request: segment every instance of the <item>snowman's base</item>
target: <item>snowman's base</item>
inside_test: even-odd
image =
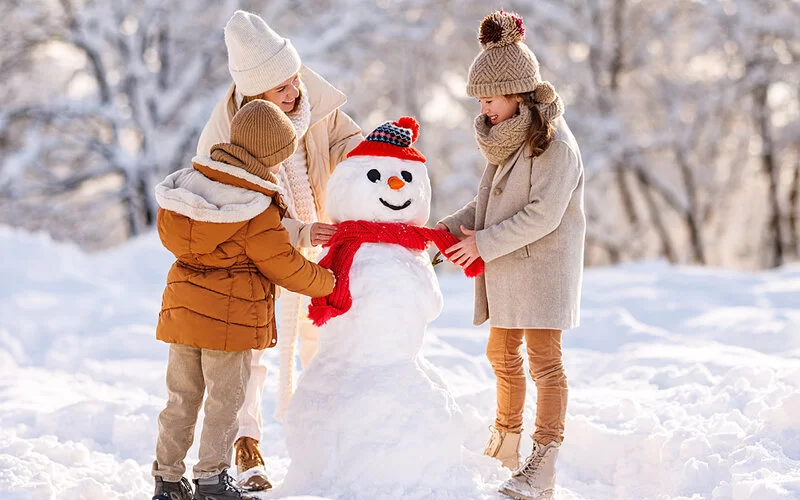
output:
[[[382,365],[372,367],[314,362],[306,370],[289,407],[284,428],[290,457],[292,461],[285,481],[286,485],[302,485],[323,491],[356,486],[359,490],[376,489],[383,491],[395,485],[436,486],[453,466],[460,463],[462,415],[450,393],[437,381],[428,376],[418,359],[386,366]]]

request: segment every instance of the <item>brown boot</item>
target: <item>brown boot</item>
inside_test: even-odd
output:
[[[238,439],[235,444],[235,453],[238,476],[238,482],[241,488],[250,491],[263,491],[271,489],[272,485],[267,477],[264,462],[258,446],[258,441],[252,438],[243,436]]]

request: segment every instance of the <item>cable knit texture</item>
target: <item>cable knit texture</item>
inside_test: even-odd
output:
[[[383,223],[364,221],[343,221],[338,225],[338,229],[328,244],[330,249],[320,262],[321,266],[332,270],[336,279],[334,291],[326,297],[312,300],[309,309],[309,316],[315,325],[320,326],[332,318],[346,313],[352,305],[352,296],[350,292],[350,279],[349,274],[355,254],[363,243],[383,243],[396,244],[419,251],[425,250],[432,241],[446,258],[450,256],[444,251],[459,241],[457,237],[445,230],[422,227],[401,223]],[[463,270],[467,276],[474,277],[483,273],[484,261],[479,258]]]
[[[551,123],[564,114],[564,107],[562,99],[550,82],[544,81],[539,83],[534,91],[534,100],[538,108],[546,120]]]
[[[495,125],[490,124],[487,116],[483,114],[477,116],[474,123],[475,137],[482,152],[489,162],[496,165],[501,165],[516,151],[523,145],[532,123],[532,111],[526,106],[520,105],[519,114]]]
[[[211,148],[211,159],[239,167],[263,179],[274,181],[269,169],[283,162],[294,153],[297,143],[296,135],[291,122],[275,104],[264,100],[255,100],[244,106],[232,120],[230,142],[217,144]]]
[[[314,197],[308,173],[307,153],[304,138],[310,124],[311,112],[307,89],[301,80],[300,93],[300,105],[295,111],[287,115],[298,137],[298,146],[294,154],[283,162],[278,173],[279,183],[287,193],[286,202],[293,209],[297,219],[306,224],[317,222],[318,218]],[[295,371],[295,356],[300,327],[301,316],[304,312],[307,299],[293,293],[284,293],[281,302],[279,331],[280,369],[276,410],[275,415],[278,420],[282,420],[294,390],[296,377]],[[320,252],[319,247],[299,248],[302,255],[312,261],[316,260]]]
[[[485,97],[499,95],[509,95],[534,91],[540,81],[539,64],[535,55],[523,42],[525,38],[525,28],[520,15],[498,11],[487,16],[481,23],[478,36],[482,49],[471,65],[468,76],[467,93],[473,97]]]
[[[288,203],[293,206],[300,221],[307,223],[312,223],[318,220],[314,198],[307,169],[307,154],[303,138],[309,127],[311,114],[310,105],[305,86],[301,83],[300,107],[288,115],[300,144],[294,154],[285,160],[281,166],[279,178],[288,193]]]
[[[532,122],[532,112],[526,105],[519,105],[519,114],[493,126],[485,114],[477,115],[474,122],[475,137],[482,152],[490,164],[501,165],[523,145],[527,138]],[[546,120],[551,122],[563,115],[563,106],[559,97],[549,83],[547,83],[549,95],[544,95],[551,101],[536,104]]]

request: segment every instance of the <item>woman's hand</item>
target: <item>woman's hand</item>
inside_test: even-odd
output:
[[[317,222],[312,224],[310,235],[311,244],[314,246],[321,245],[328,243],[337,229],[338,226],[324,223]]]
[[[476,260],[480,257],[475,236],[475,231],[468,229],[462,225],[460,228],[462,232],[466,237],[459,242],[448,248],[447,253],[451,255],[448,257],[450,261],[465,268],[472,264]]]

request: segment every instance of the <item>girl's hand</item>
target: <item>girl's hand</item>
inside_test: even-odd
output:
[[[311,244],[315,246],[319,245],[323,245],[329,242],[336,230],[338,226],[329,224],[316,222],[312,224],[310,234]]]
[[[444,230],[449,232],[449,231],[448,227],[444,224],[440,222],[435,225],[434,229],[439,230]]]
[[[462,232],[466,237],[446,250],[450,255],[449,260],[454,263],[465,268],[472,264],[476,260],[480,257],[477,246],[475,235],[475,231],[468,229],[462,225],[460,228]]]

